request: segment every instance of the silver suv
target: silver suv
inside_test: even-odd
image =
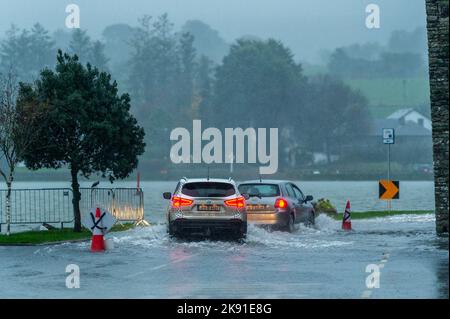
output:
[[[187,234],[208,236],[217,235],[228,235],[237,239],[245,237],[247,232],[247,219],[245,199],[240,193],[235,183],[232,179],[214,179],[210,178],[196,179],[191,179],[183,178],[178,183],[173,194],[167,191],[163,195],[164,199],[171,200],[167,211],[168,233],[172,236],[182,236]]]

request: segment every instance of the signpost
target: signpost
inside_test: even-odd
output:
[[[100,229],[103,234],[109,232],[116,222],[116,220],[114,216],[106,210],[101,208],[100,209],[101,216],[96,221],[96,208],[92,208],[89,213],[85,215],[82,221],[83,226],[90,230],[93,233],[95,228]]]
[[[391,181],[391,155],[390,153],[392,144],[395,144],[395,129],[393,128],[383,128],[382,132],[383,142],[384,144],[388,145],[388,164],[387,181]],[[389,211],[390,209],[391,211],[391,203],[390,198],[387,203]],[[380,188],[381,186],[381,180],[380,182]],[[381,196],[380,194],[380,198],[381,200]]]
[[[384,180],[380,180],[379,183],[379,199],[383,200],[387,200],[389,201],[393,199],[399,199],[400,187],[399,181]]]

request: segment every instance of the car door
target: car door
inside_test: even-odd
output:
[[[296,196],[294,189],[294,185],[290,183],[286,183],[285,186],[286,191],[287,191],[289,203],[290,205],[293,209],[292,210],[294,213],[295,222],[298,223],[299,221],[301,210],[301,206],[300,208],[299,202]]]
[[[309,212],[309,208],[306,202],[305,201],[305,197],[303,193],[296,185],[292,184],[292,187],[296,197],[298,206],[298,217],[297,221],[304,221],[306,217],[307,217]]]

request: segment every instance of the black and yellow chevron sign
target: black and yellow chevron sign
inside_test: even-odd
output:
[[[386,200],[399,199],[399,195],[400,187],[399,181],[385,180],[380,180],[379,183],[379,199],[384,200]]]

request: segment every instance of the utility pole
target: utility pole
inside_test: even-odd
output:
[[[395,142],[395,129],[391,128],[384,128],[382,132],[383,142],[385,144],[387,144],[388,148],[388,160],[387,158],[388,163],[387,180],[391,182],[391,145],[396,143]],[[390,212],[391,209],[391,200],[387,200],[387,207]]]

